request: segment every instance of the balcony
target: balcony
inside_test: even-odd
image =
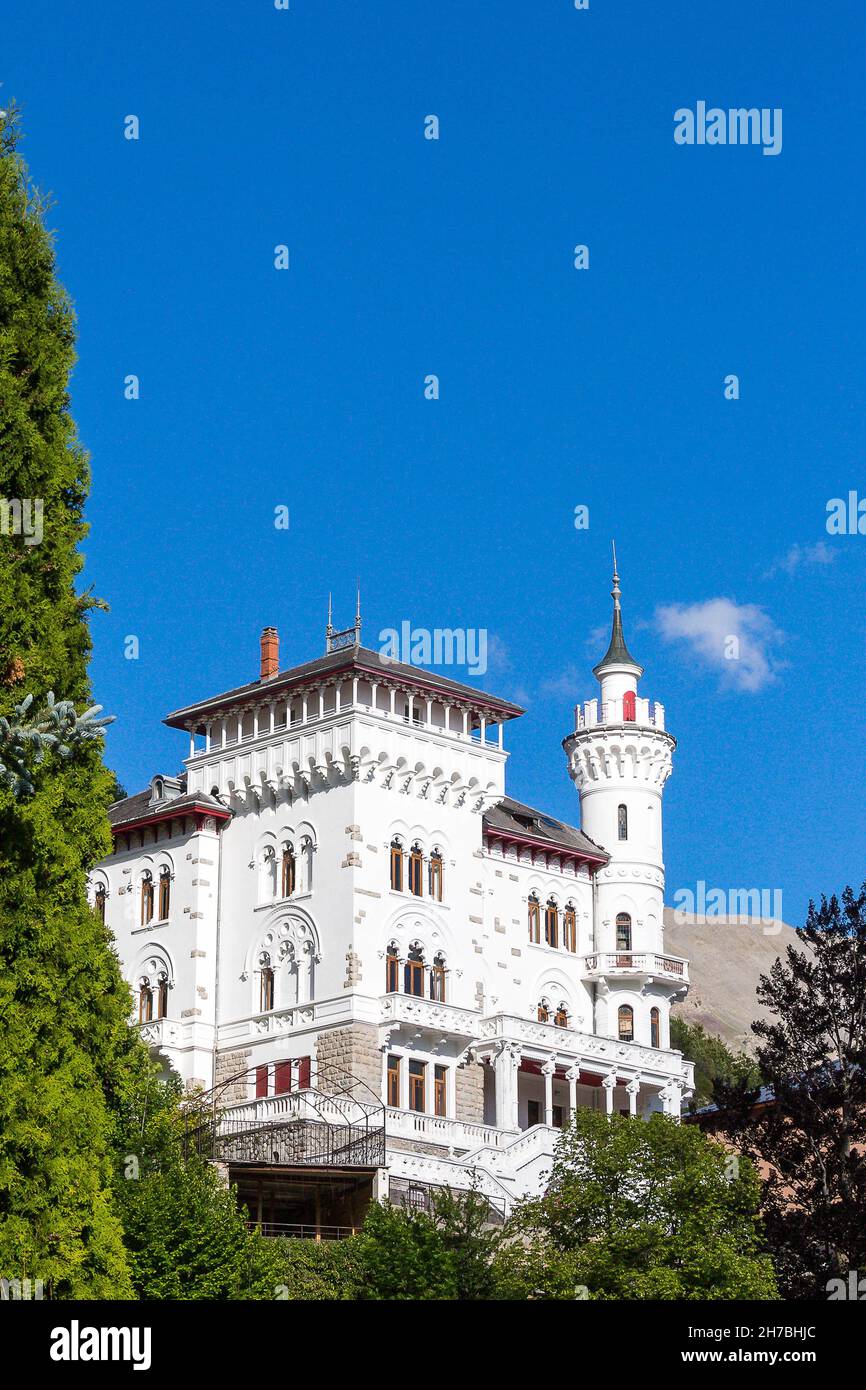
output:
[[[635,701],[635,710],[634,717],[626,720],[623,713],[623,699],[601,702],[595,698],[575,707],[575,732],[602,726],[626,724],[637,729],[641,727],[659,730],[665,730],[665,715],[664,706],[659,702],[637,697]]]
[[[554,1054],[562,1064],[577,1063],[590,1071],[594,1062],[610,1068],[621,1063],[634,1066],[647,1073],[659,1073],[676,1078],[683,1076],[690,1064],[684,1062],[680,1051],[654,1048],[641,1044],[604,1037],[517,1016],[499,1014],[483,1018],[478,1025],[479,1045],[501,1039],[528,1045],[528,1056],[535,1047],[541,1056]]]
[[[478,1123],[472,1123],[388,1106],[386,1110],[386,1135],[391,1136],[415,1139],[453,1150],[457,1156],[480,1147],[501,1148],[512,1138],[494,1127]]]
[[[596,979],[609,976],[622,977],[661,978],[687,984],[689,980],[687,960],[681,958],[649,952],[597,952],[582,958],[585,977]]]
[[[450,1034],[459,1038],[472,1039],[477,1036],[480,1017],[480,1012],[460,1008],[421,997],[395,992],[381,998],[381,1021],[387,1023],[405,1023],[437,1032]]]

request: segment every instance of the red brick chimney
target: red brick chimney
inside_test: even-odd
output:
[[[277,629],[273,627],[266,627],[262,632],[260,641],[261,651],[261,659],[260,680],[267,680],[277,675],[279,668],[279,641]]]

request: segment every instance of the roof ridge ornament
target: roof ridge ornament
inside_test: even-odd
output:
[[[326,628],[326,646],[325,655],[351,647],[361,647],[361,618],[360,583],[358,579],[356,587],[357,591],[356,613],[353,625],[345,629],[337,631],[333,628],[332,615],[333,617],[332,596],[329,592],[328,615],[328,620]]]
[[[628,665],[636,669],[639,674],[643,674],[643,669],[630,654],[625,642],[622,623],[621,596],[615,546],[612,540],[613,564],[613,586],[611,592],[613,603],[613,617],[611,638],[607,651],[601,661],[592,670],[597,677],[604,669],[614,666]]]

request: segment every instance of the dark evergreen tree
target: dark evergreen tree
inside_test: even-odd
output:
[[[0,760],[7,771],[0,787],[0,1276],[41,1278],[54,1296],[127,1296],[132,1289],[111,1192],[110,1107],[129,1083],[129,1063],[137,1045],[126,1024],[131,1001],[106,932],[86,903],[85,873],[110,847],[106,815],[113,780],[102,765],[98,738],[65,738],[91,702],[87,670],[90,641],[87,617],[97,601],[76,591],[89,471],[69,410],[68,381],[74,358],[74,315],[56,276],[52,239],[44,224],[45,206],[31,188],[18,149],[18,119],[13,109],[0,119],[0,714],[9,720]],[[49,695],[69,705],[53,744]],[[32,696],[37,738],[22,705]]]
[[[847,887],[840,900],[822,898],[820,908],[810,904],[806,925],[796,933],[806,950],[788,946],[786,962],[779,960],[759,983],[758,998],[772,1016],[752,1025],[761,1043],[756,1057],[771,1092],[770,1103],[759,1103],[759,1093],[744,1086],[716,1085],[716,1100],[723,1112],[724,1130],[765,1169],[763,1206],[767,1233],[783,1293],[790,1298],[826,1299],[828,1281],[866,1270],[866,884],[857,896]]]

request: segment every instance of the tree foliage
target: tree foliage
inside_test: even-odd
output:
[[[750,1162],[735,1158],[696,1129],[659,1114],[643,1120],[580,1109],[560,1138],[548,1190],[542,1198],[524,1203],[512,1227],[522,1240],[522,1249],[510,1251],[502,1265],[515,1297],[524,1278],[524,1296],[608,1299],[764,1299],[776,1297],[773,1270],[762,1248],[758,1215],[759,1180]]]
[[[849,886],[840,899],[822,897],[820,908],[810,904],[806,924],[796,932],[804,950],[792,946],[759,983],[758,999],[771,1015],[752,1025],[761,1042],[756,1053],[762,1074],[771,1089],[772,1103],[759,1104],[759,1093],[744,1086],[717,1086],[716,1098],[724,1113],[725,1131],[765,1169],[763,1209],[782,1289],[791,1298],[825,1298],[828,1280],[866,1269],[866,884],[857,896]]]

